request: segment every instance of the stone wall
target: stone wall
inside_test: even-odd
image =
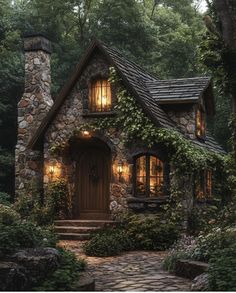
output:
[[[177,123],[184,132],[188,136],[193,139],[196,138],[196,128],[195,124],[196,124],[195,120],[196,118],[195,116],[196,110],[194,105],[187,106],[180,104],[182,105],[177,106],[176,104],[173,108],[173,106],[165,106],[166,111],[168,115],[173,121]]]
[[[49,43],[43,36],[29,36],[25,38],[24,46],[25,52],[25,89],[22,97],[18,104],[18,130],[17,143],[15,153],[16,166],[15,170],[16,180],[15,187],[16,185],[16,195],[21,191],[25,191],[27,185],[32,183],[33,177],[37,183],[42,185],[43,155],[42,150],[33,151],[28,148],[28,145],[31,137],[40,124],[51,107],[53,103],[50,92],[51,80]]]
[[[109,63],[105,60],[103,56],[99,54],[95,54],[84,70],[77,83],[69,96],[66,100],[48,129],[45,136],[44,151],[44,184],[46,185],[51,181],[49,169],[50,161],[52,157],[50,153],[50,148],[54,145],[67,143],[74,135],[74,131],[82,125],[93,121],[93,118],[88,115],[87,108],[88,103],[87,101],[89,85],[90,85],[91,79],[97,76],[107,78],[109,77]],[[109,205],[111,213],[114,216],[122,210],[127,208],[126,198],[132,194],[131,177],[130,173],[132,168],[132,164],[129,159],[130,158],[130,154],[121,141],[121,132],[114,129],[108,129],[104,132],[99,132],[93,133],[93,136],[99,138],[107,144],[111,150],[112,160],[112,172],[110,188],[110,203]],[[75,183],[76,163],[68,154],[67,157],[63,156],[56,156],[57,166],[57,176],[55,173],[55,178],[64,178],[67,180],[70,193],[71,203],[74,204],[75,188]],[[124,162],[124,167],[125,171],[121,181],[117,173],[117,166],[119,161]]]

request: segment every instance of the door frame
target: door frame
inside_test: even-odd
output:
[[[102,141],[101,140],[98,144],[96,143],[87,143],[84,145],[82,144],[77,150],[79,154],[77,157],[76,161],[75,174],[75,198],[73,212],[73,218],[76,219],[85,219],[90,220],[109,219],[109,210],[110,192],[111,174],[112,168],[111,164],[112,160],[111,156],[111,152],[108,146]],[[105,203],[106,208],[105,212],[87,212],[81,213],[80,206],[80,200],[83,195],[80,194],[80,185],[79,187],[80,182],[79,178],[83,178],[83,174],[81,174],[81,168],[80,168],[83,155],[85,155],[87,151],[90,151],[94,149],[95,150],[101,150],[107,158],[106,162],[107,168],[107,181]]]

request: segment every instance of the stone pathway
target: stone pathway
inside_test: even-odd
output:
[[[60,245],[65,247],[73,251],[81,258],[83,258],[87,261],[88,265],[87,271],[91,272],[95,279],[96,285],[96,291],[189,291],[191,283],[189,280],[174,276],[161,269],[161,263],[166,254],[163,252],[154,252],[142,251],[126,252],[118,256],[101,258],[85,256],[82,252],[81,247],[82,242],[70,241],[61,241]]]

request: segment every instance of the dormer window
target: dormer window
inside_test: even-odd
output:
[[[106,79],[97,79],[91,83],[90,90],[89,102],[90,104],[90,111],[93,112],[106,112],[111,111],[111,87],[110,82]]]
[[[204,109],[198,108],[196,112],[196,135],[199,139],[200,138],[204,139],[205,137],[206,130],[205,113],[203,110]]]

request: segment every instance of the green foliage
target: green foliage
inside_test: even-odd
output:
[[[0,204],[8,205],[12,204],[10,202],[10,195],[4,192],[0,192]]]
[[[196,242],[196,247],[193,252],[192,257],[193,258],[198,260],[209,261],[213,256],[216,250],[221,250],[225,248],[229,248],[230,247],[236,243],[236,229],[234,228],[227,228],[223,229],[219,228],[213,228],[209,233],[205,234],[200,234],[197,239]]]
[[[129,218],[126,228],[127,232],[129,238],[133,240],[135,249],[158,250],[165,250],[171,246],[179,237],[179,228],[176,224],[172,223],[162,220],[160,216],[148,216],[143,218],[137,215],[134,215]]]
[[[35,224],[31,222],[27,221],[17,221],[12,223],[4,224],[0,224],[0,253],[11,253],[18,249],[26,248],[43,247],[55,247],[56,243],[56,238],[54,233],[50,230],[41,228]]]
[[[51,213],[54,218],[58,218],[62,219],[66,218],[69,214],[68,197],[68,188],[65,180],[61,179],[60,179],[49,184],[46,196],[46,205],[51,208]]]
[[[223,249],[215,251],[214,256],[211,258],[210,263],[210,267],[208,272],[209,274],[209,280],[210,290],[213,291],[236,291],[236,246],[234,242],[232,246],[232,247],[223,248]]]
[[[164,221],[161,221],[158,216],[153,216],[141,217],[137,215],[132,215],[125,217],[118,227],[109,228],[105,228],[101,231],[95,233],[91,240],[85,244],[84,249],[86,254],[94,256],[110,256],[119,254],[121,251],[141,249],[150,250],[166,250],[179,238],[179,225]]]
[[[188,215],[188,233],[191,235],[197,235],[202,231],[207,231],[213,228],[214,226],[217,222],[217,218],[219,217],[219,213],[221,212],[221,207],[216,205],[212,203],[209,204],[205,203],[207,204],[202,203],[204,204],[199,204],[194,206]]]
[[[80,272],[84,270],[86,265],[85,261],[81,259],[77,260],[75,255],[72,253],[66,250],[60,249],[60,267],[54,272],[45,280],[38,285],[36,285],[33,289],[33,291],[77,291],[77,287],[79,279],[80,273]]]
[[[118,255],[122,250],[122,243],[119,242],[121,231],[115,228],[116,229],[108,229],[97,233],[93,236],[91,240],[90,240],[85,244],[83,248],[85,253],[90,256],[99,256],[97,257],[109,256]]]
[[[13,206],[9,206],[1,204],[0,205],[0,225],[10,225],[15,223],[20,220],[20,215],[11,207]]]
[[[196,246],[196,242],[194,238],[191,236],[182,236],[182,238],[178,240],[170,250],[163,262],[163,268],[171,272],[175,272],[176,264],[178,260],[183,259],[191,259],[192,257],[193,252]]]
[[[20,194],[15,202],[14,207],[23,219],[28,219],[40,225],[46,226],[52,224],[55,219],[61,218],[63,219],[67,217],[70,213],[68,203],[68,192],[66,182],[62,179],[63,180],[58,180],[49,184],[45,196],[43,204],[41,198],[33,183],[29,188],[27,194]]]

